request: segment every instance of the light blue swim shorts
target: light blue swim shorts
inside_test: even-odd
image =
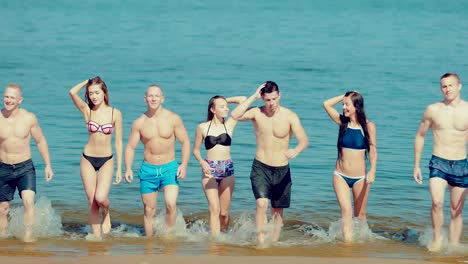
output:
[[[174,161],[159,165],[154,165],[143,161],[140,169],[138,175],[140,179],[140,194],[146,194],[159,191],[168,185],[179,185],[177,177],[178,162]]]

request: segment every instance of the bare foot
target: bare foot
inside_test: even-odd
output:
[[[32,225],[24,225],[24,234],[23,241],[27,243],[29,243],[37,241],[38,240],[33,237]]]
[[[429,244],[427,248],[428,248],[428,251],[433,252],[439,252],[441,250],[442,244],[442,238],[439,239]]]
[[[25,232],[25,236],[23,238],[23,242],[28,243],[36,242],[38,240],[32,236],[32,232]]]
[[[262,248],[264,248],[266,246],[265,243],[265,232],[257,232],[257,242],[256,240],[257,244],[257,247]]]
[[[352,243],[353,239],[352,238],[352,233],[344,233],[343,236],[343,242],[347,245],[353,244]]]
[[[111,229],[111,225],[110,214],[109,210],[103,210],[102,218],[103,216],[102,225],[102,232],[103,234],[107,234],[109,233]]]

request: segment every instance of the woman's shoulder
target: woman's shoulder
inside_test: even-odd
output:
[[[206,122],[202,122],[198,124],[197,128],[203,129],[204,128],[208,126],[209,122],[210,121],[204,121]]]
[[[367,119],[366,122],[367,126],[373,128],[375,128],[375,123]]]

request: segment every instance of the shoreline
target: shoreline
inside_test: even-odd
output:
[[[24,257],[0,256],[0,262],[4,263],[19,264],[59,264],[66,263],[87,264],[91,263],[110,264],[125,264],[129,263],[142,264],[157,263],[188,264],[198,263],[211,264],[217,264],[221,263],[226,264],[237,264],[243,262],[261,264],[307,264],[311,263],[318,264],[351,264],[355,263],[364,264],[416,264],[439,263],[461,263],[460,260],[446,258],[423,259],[419,260],[413,259],[387,258],[379,258],[327,257],[310,257],[280,256],[276,257],[272,256],[178,256],[156,255],[113,255],[111,256],[93,256],[71,257]]]

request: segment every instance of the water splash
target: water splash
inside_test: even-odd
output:
[[[63,235],[61,219],[60,215],[56,213],[50,202],[46,197],[42,196],[43,197],[38,198],[35,204],[35,222],[33,226],[33,236],[37,238],[44,237],[51,237]],[[23,216],[24,214],[24,210],[23,206],[19,206],[11,209],[9,216],[9,226],[7,235],[18,238],[22,238],[24,235],[24,220]]]
[[[341,220],[340,220],[330,223],[328,231],[320,227],[316,226],[305,226],[301,228],[306,234],[314,237],[318,240],[317,242],[325,243],[329,243],[339,241],[343,241],[343,238],[341,228]],[[353,229],[352,243],[363,243],[376,240],[377,239],[387,239],[372,232],[367,223],[359,220],[358,218],[353,218],[353,224],[352,231]]]

